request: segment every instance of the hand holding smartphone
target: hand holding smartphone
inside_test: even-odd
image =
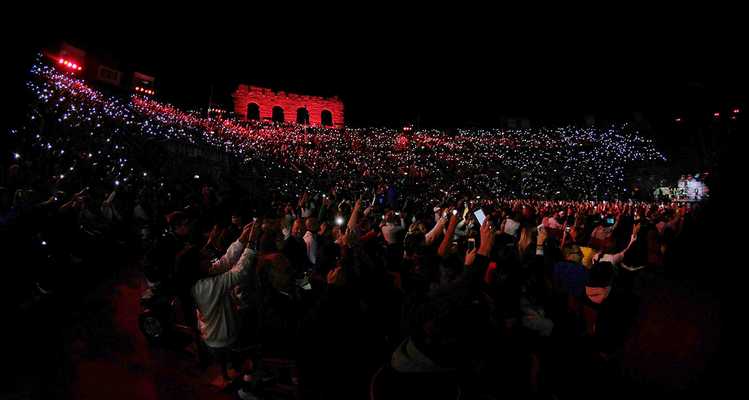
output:
[[[477,220],[479,225],[482,226],[486,218],[486,217],[482,209],[477,209],[479,210],[474,211],[474,216],[475,216]]]

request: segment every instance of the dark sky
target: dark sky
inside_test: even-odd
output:
[[[498,126],[501,116],[522,117],[553,123],[580,122],[587,113],[604,118],[628,120],[638,111],[654,118],[668,117],[685,109],[727,107],[746,101],[747,85],[746,63],[740,60],[742,47],[734,47],[730,33],[707,35],[691,26],[656,34],[631,24],[604,33],[600,25],[548,26],[543,31],[527,25],[504,30],[484,24],[477,30],[468,19],[458,25],[450,23],[421,25],[381,22],[362,26],[326,24],[298,27],[292,22],[258,23],[257,18],[248,18],[238,23],[225,23],[218,17],[172,23],[137,23],[137,15],[116,21],[89,18],[82,23],[52,19],[46,28],[11,43],[13,60],[10,78],[28,68],[34,48],[66,40],[95,54],[115,60],[126,70],[139,70],[156,75],[160,98],[184,107],[206,106],[211,85],[218,100],[229,105],[231,90],[239,83],[249,83],[313,95],[339,95],[345,102],[347,123],[354,125],[397,125],[418,119],[423,126],[451,127],[477,125]]]

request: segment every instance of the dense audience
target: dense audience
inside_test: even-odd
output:
[[[647,160],[657,155],[639,138],[616,131],[577,130],[575,136],[546,130],[531,138],[521,132],[461,132],[451,138],[440,132],[421,132],[408,137],[386,130],[353,131],[214,121],[184,114],[170,106],[137,97],[128,105],[40,64],[30,84],[39,101],[30,110],[29,123],[7,136],[0,196],[0,225],[12,264],[30,256],[32,268],[14,270],[17,285],[4,295],[18,310],[43,309],[48,317],[56,311],[50,303],[87,289],[118,254],[141,270],[151,295],[177,298],[180,310],[173,318],[190,329],[198,363],[219,363],[225,382],[241,381],[240,397],[261,396],[275,382],[296,385],[304,398],[360,398],[367,388],[372,398],[501,398],[511,392],[564,398],[600,396],[617,376],[624,340],[636,317],[637,301],[632,286],[639,271],[664,267],[677,236],[699,214],[700,204],[650,202],[611,196],[622,193],[624,161]],[[265,366],[267,357],[288,360],[287,374]],[[522,172],[522,177],[508,178],[507,166]]]

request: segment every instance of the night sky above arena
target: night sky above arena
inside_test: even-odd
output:
[[[23,38],[17,45],[19,57],[29,58],[15,68],[28,70],[36,48],[64,40],[95,54],[111,59],[125,69],[139,70],[156,76],[161,99],[186,109],[205,108],[213,85],[213,100],[227,108],[231,102],[230,92],[241,82],[293,92],[324,96],[339,95],[345,103],[347,124],[354,126],[400,126],[409,122],[426,127],[498,127],[504,118],[525,118],[547,125],[583,123],[588,114],[599,120],[631,121],[643,115],[652,122],[672,122],[675,116],[697,109],[707,112],[745,100],[747,81],[740,62],[722,63],[720,71],[712,60],[727,57],[739,59],[724,40],[709,41],[691,32],[653,39],[644,31],[620,31],[609,37],[590,35],[582,28],[529,36],[516,29],[494,30],[491,26],[466,28],[454,26],[424,28],[406,23],[379,30],[360,27],[353,33],[349,27],[325,26],[312,31],[290,27],[283,34],[250,18],[241,25],[225,23],[215,18],[174,28],[150,23],[133,26],[137,19],[117,23],[101,20],[67,24],[51,20],[51,25],[60,27],[53,36]]]

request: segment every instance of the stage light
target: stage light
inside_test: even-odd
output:
[[[60,58],[58,62],[61,64],[62,64],[66,61],[62,58]]]
[[[720,113],[718,112],[716,112],[712,115],[716,118],[719,118],[720,117]]]
[[[21,155],[18,153],[14,153],[14,159],[18,160],[19,158],[20,160]]]
[[[736,114],[740,113],[740,109],[739,108],[735,108],[731,111],[735,114]]]
[[[675,117],[675,122],[679,123],[680,122],[683,120],[679,117],[677,117],[676,119]]]

